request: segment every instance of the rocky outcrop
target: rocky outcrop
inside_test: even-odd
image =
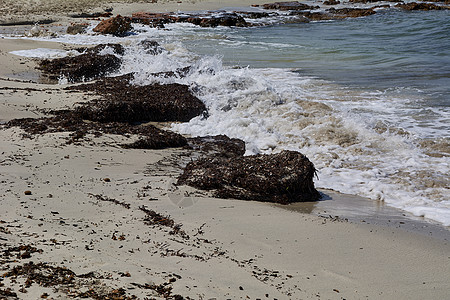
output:
[[[211,190],[214,196],[222,198],[232,198],[246,200],[253,200],[286,204],[301,201],[312,201],[320,199],[320,195],[314,187],[313,178],[316,171],[312,163],[302,153],[291,151],[284,151],[279,154],[247,156],[236,156],[229,158],[221,156],[209,156],[190,163],[185,167],[184,172],[178,179],[178,184],[184,184],[205,190]]]
[[[324,12],[292,12],[293,15],[297,15],[302,16],[306,18],[311,21],[332,20],[344,19],[347,18],[362,17],[371,15],[377,13],[371,8],[367,9],[355,8],[343,8],[339,9],[331,8]]]
[[[131,19],[126,17],[123,17],[119,15],[116,16],[102,21],[92,30],[96,32],[103,34],[110,34],[118,36],[120,36],[124,35],[132,29],[131,23]]]
[[[266,4],[262,5],[262,8],[267,9],[276,10],[280,10],[284,11],[293,10],[299,11],[300,10],[310,10],[319,8],[319,6],[312,6],[298,2],[299,1],[294,1],[290,2],[278,2]]]
[[[324,1],[323,4],[326,5],[331,5],[329,6],[333,5],[337,5],[341,3],[340,1],[336,0],[330,0],[328,1]]]
[[[206,27],[228,26],[243,27],[248,26],[244,18],[239,14],[231,12],[218,12],[202,14],[187,14],[185,13],[181,15],[173,13],[153,13],[139,12],[133,14],[131,19],[133,22],[140,23],[156,27],[164,27],[164,24],[179,22],[191,23],[199,26]]]
[[[54,59],[47,59],[40,61],[37,68],[42,71],[45,76],[52,80],[57,80],[62,76],[66,77],[69,82],[77,82],[95,79],[106,75],[119,69],[122,59],[116,55],[112,54],[100,55],[101,51],[106,47],[111,47],[114,53],[119,55],[123,54],[123,47],[115,44],[108,44],[106,45],[100,45],[86,50],[83,54],[73,57],[66,57]]]
[[[400,3],[394,6],[396,7],[407,10],[421,10],[425,11],[432,10],[437,10],[450,9],[447,7],[445,7],[429,3],[421,3],[412,2],[408,3]]]

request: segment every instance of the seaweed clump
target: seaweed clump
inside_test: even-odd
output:
[[[175,83],[163,85],[157,83],[149,85],[139,86],[130,84],[133,74],[127,74],[123,76],[104,78],[96,82],[72,87],[69,89],[74,89],[84,91],[90,91],[103,96],[103,98],[91,101],[76,108],[76,111],[83,119],[100,122],[126,122],[130,123],[137,122],[154,121],[158,122],[165,121],[177,121],[186,122],[193,118],[202,114],[206,111],[206,107],[203,102],[190,93],[189,86]]]
[[[130,134],[139,135],[139,139],[133,143],[120,145],[124,148],[143,149],[160,149],[186,146],[187,142],[186,138],[179,134],[173,132],[160,129],[152,125],[147,124],[137,125],[131,125],[126,123],[110,122],[104,123],[84,121],[76,112],[70,111],[64,111],[53,117],[35,119],[31,118],[17,119],[12,120],[7,123],[5,127],[19,127],[29,134],[41,134],[59,132],[72,132],[67,144],[70,144],[78,141],[89,133],[99,136],[106,134],[128,135]]]
[[[302,201],[314,201],[320,198],[319,192],[315,189],[313,180],[316,170],[313,164],[303,154],[293,151],[283,151],[277,154],[248,156],[236,156],[229,158],[221,156],[211,156],[202,158],[187,165],[183,173],[178,179],[178,184],[186,184],[200,189],[213,191],[213,196],[223,198],[232,198],[246,200],[254,200],[268,202],[274,202],[284,204]]]
[[[70,82],[79,82],[99,78],[118,70],[122,62],[120,55],[123,55],[124,51],[123,47],[118,44],[104,44],[91,48],[78,50],[86,50],[82,54],[75,56],[71,56],[53,59],[45,59],[39,62],[38,69],[42,71],[47,77],[53,80],[57,80],[63,76]],[[111,53],[101,53],[107,48],[111,48]]]
[[[225,135],[217,135],[215,136],[209,136],[189,138],[187,140],[189,146],[193,149],[201,152],[208,155],[224,156],[225,157],[241,156],[245,154],[245,143],[243,140],[235,138],[230,138]]]

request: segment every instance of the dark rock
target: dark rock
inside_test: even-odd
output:
[[[429,3],[421,3],[412,2],[408,3],[400,3],[394,6],[396,7],[407,10],[421,10],[426,11],[433,10],[437,10],[450,9],[447,7],[445,7]]]
[[[326,11],[330,13],[339,18],[340,17],[344,18],[349,17],[360,17],[367,16],[377,13],[371,8],[367,9],[359,8],[343,8],[339,9],[331,8]]]
[[[235,13],[223,13],[217,16],[207,17],[201,18],[200,26],[205,27],[227,26],[245,27],[248,25],[247,24],[243,17],[238,15]]]
[[[299,10],[309,10],[319,8],[318,6],[312,6],[301,3],[297,1],[293,1],[291,2],[277,2],[273,3],[265,4],[262,6],[264,9],[283,10],[283,11],[290,10],[298,11]]]
[[[181,15],[165,13],[151,13],[139,12],[132,15],[132,21],[148,25],[155,27],[159,27],[164,24],[178,22],[185,22],[194,24],[199,26],[206,27],[229,26],[244,27],[248,25],[242,16],[235,13],[225,12],[220,13],[192,14],[185,14]]]
[[[247,18],[252,19],[256,19],[265,18],[270,16],[274,14],[269,14],[268,12],[264,12],[242,11],[238,11],[240,12],[235,12],[242,16],[244,16]]]
[[[361,3],[365,4],[369,3],[384,2],[404,2],[401,0],[349,0],[349,2],[356,3]]]
[[[94,47],[84,47],[76,48],[75,50],[83,54],[91,54],[100,55],[101,52],[107,48],[110,48],[114,54],[119,55],[123,55],[124,53],[124,49],[122,45],[118,44],[113,44],[110,43],[106,44],[100,44]]]
[[[336,0],[331,0],[327,1],[324,1],[323,4],[326,5],[335,5],[340,4],[340,1]]]
[[[316,171],[312,163],[301,153],[292,151],[284,151],[280,153],[271,155],[239,156],[228,158],[213,156],[202,158],[187,165],[183,173],[178,179],[178,184],[186,184],[204,190],[212,190],[214,196],[224,198],[231,198],[247,200],[254,200],[281,203],[285,204],[293,202],[318,200],[321,196],[314,187],[313,178]]]
[[[105,20],[101,21],[92,31],[97,32],[103,34],[110,34],[118,36],[122,36],[128,32],[132,29],[131,23],[131,19],[126,17],[123,17],[119,15],[116,15],[118,16]]]
[[[297,12],[302,16],[303,16],[312,21],[329,20],[334,20],[347,18],[352,17],[360,17],[367,16],[377,13],[371,8],[367,9],[355,8],[343,8],[339,9],[331,8],[324,12]],[[295,11],[294,14],[298,14]]]
[[[188,138],[188,143],[190,147],[198,151],[201,151],[210,155],[212,154],[217,155],[228,157],[239,156],[243,156],[245,152],[245,142],[239,139],[234,138],[230,138],[224,135],[219,135],[215,136],[208,136],[202,137]]]
[[[76,34],[82,34],[86,32],[86,28],[88,27],[88,24],[73,24],[69,26],[68,27],[66,33],[69,34],[75,35]]]
[[[43,72],[45,76],[49,77],[51,79],[56,80],[62,76],[64,76],[71,82],[78,82],[86,80],[90,80],[104,76],[115,71],[120,67],[122,60],[114,54],[101,55],[97,54],[106,47],[112,47],[114,52],[119,54],[123,54],[123,48],[119,45],[109,45],[100,45],[91,49],[87,49],[85,53],[75,57],[66,57],[49,60],[49,59],[42,60],[39,64],[37,68]]]
[[[133,75],[129,74],[124,76],[104,78],[94,83],[81,85],[71,88],[84,91],[93,91],[98,94],[103,95],[105,99],[95,100],[91,101],[76,108],[76,111],[83,119],[88,120],[102,122],[126,122],[131,123],[135,122],[158,121],[180,121],[184,122],[188,121],[194,117],[202,114],[206,109],[205,105],[196,97],[190,93],[188,86],[175,83],[165,85],[155,84],[143,86],[137,86],[131,85],[129,81]]]
[[[112,16],[112,13],[107,11],[103,12],[99,12],[87,13],[73,14],[69,15],[69,17],[74,18],[93,18],[108,17]]]
[[[141,41],[141,45],[147,53],[153,55],[157,55],[162,53],[166,50],[162,47],[161,47],[159,43],[155,41],[147,40]]]

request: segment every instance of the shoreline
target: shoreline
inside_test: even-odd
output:
[[[366,223],[386,227],[403,228],[423,235],[434,236],[445,240],[450,237],[450,228],[429,220],[413,215],[401,210],[373,200],[356,195],[348,195],[335,191],[321,188],[319,190],[323,196],[322,200],[316,202],[296,203],[287,206],[274,205],[283,209],[329,218],[334,217],[348,220],[355,223]],[[13,39],[4,39],[0,51],[7,61],[0,72],[0,81],[13,85],[19,95],[7,101],[9,105],[1,107],[7,119],[0,116],[0,122],[4,123],[14,118],[46,116],[38,112],[40,108],[51,109],[58,105],[64,104],[64,102],[57,103],[47,102],[36,105],[34,110],[26,108],[9,110],[8,106],[13,102],[25,107],[29,104],[25,98],[30,85],[43,91],[47,89],[56,91],[62,89],[59,85],[52,83],[46,83],[45,77],[40,76],[40,72],[35,69],[35,59],[18,56],[8,53],[15,50],[22,50],[39,48],[66,49],[70,47],[62,43],[11,38]],[[22,31],[30,26],[18,26]],[[77,102],[82,98],[87,100],[86,96],[80,96]],[[70,105],[68,101],[66,108]]]
[[[172,184],[180,171],[178,162],[190,158],[185,149],[147,150],[122,149],[119,145],[130,138],[118,135],[88,136],[78,144],[66,144],[69,133],[56,133],[25,137],[19,128],[0,130],[1,179],[6,189],[1,191],[2,209],[0,220],[0,239],[3,249],[28,245],[39,250],[9,251],[12,256],[1,259],[2,276],[16,267],[32,262],[44,269],[47,265],[64,267],[74,272],[73,286],[57,283],[46,287],[35,281],[28,287],[24,275],[2,277],[0,288],[1,293],[8,288],[19,297],[39,298],[46,294],[50,298],[67,297],[92,290],[98,293],[123,289],[128,296],[165,298],[179,295],[193,299],[207,298],[296,299],[322,298],[327,299],[354,298],[385,299],[443,299],[450,291],[446,278],[450,269],[449,250],[450,231],[446,228],[408,218],[400,211],[361,197],[320,190],[328,198],[314,203],[301,203],[281,207],[261,202],[210,198],[207,193],[185,186],[176,187]],[[41,110],[69,107],[75,103],[90,100],[92,96],[77,92],[69,92],[56,85],[31,83],[19,78],[34,66],[33,60],[11,55],[9,51],[45,47],[51,45],[41,41],[19,40],[0,40],[0,122],[16,118],[42,116]],[[171,233],[174,228],[145,221],[148,208],[174,221],[185,234]],[[64,45],[51,43],[56,48]],[[160,293],[165,288],[166,295]]]

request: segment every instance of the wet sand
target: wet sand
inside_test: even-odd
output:
[[[309,202],[297,203],[286,205],[276,205],[277,207],[296,212],[309,214],[332,220],[348,221],[357,224],[368,224],[390,228],[396,228],[446,241],[450,241],[450,232],[449,228],[443,226],[425,219],[387,205],[382,202],[373,200],[355,195],[344,194],[331,190],[323,189],[319,189],[322,195],[322,200],[315,202]]]

